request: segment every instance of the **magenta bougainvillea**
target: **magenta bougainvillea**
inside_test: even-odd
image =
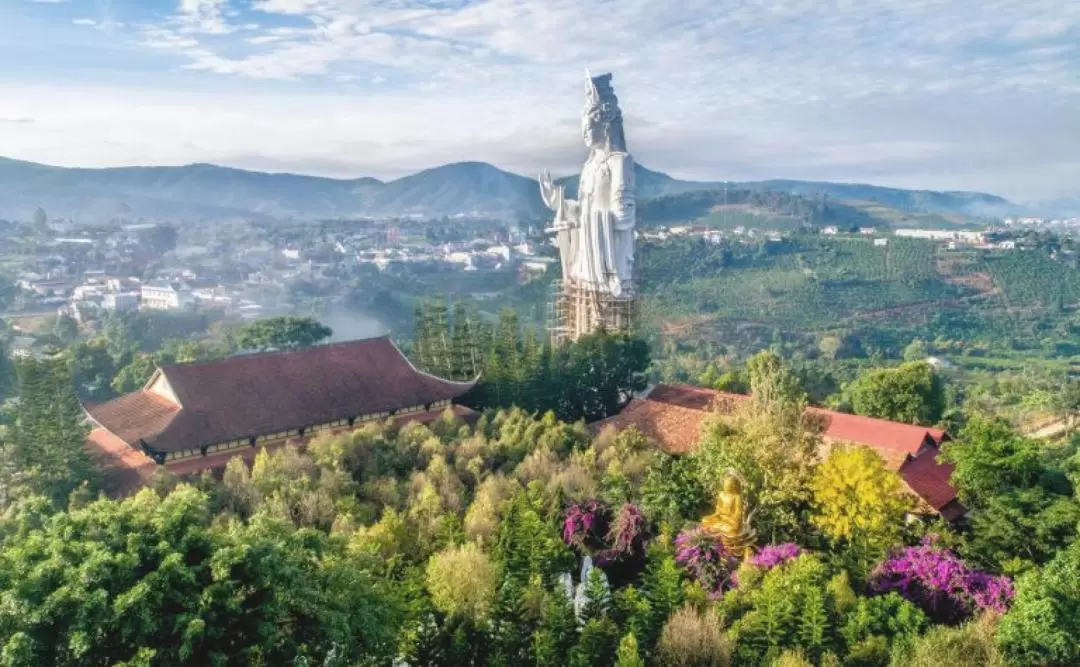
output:
[[[675,540],[675,561],[715,599],[721,596],[725,589],[733,586],[732,577],[738,566],[738,560],[726,550],[718,540],[699,528],[680,533]]]
[[[608,524],[609,510],[601,501],[593,499],[571,504],[567,509],[563,525],[563,538],[566,544],[584,549],[589,549],[601,544],[608,531]]]
[[[753,566],[765,570],[769,570],[777,566],[797,558],[805,551],[795,543],[784,543],[782,544],[765,546],[758,553],[751,557],[750,562]]]
[[[964,620],[977,610],[991,610],[1001,613],[1005,612],[1014,594],[1011,580],[1007,577],[996,577],[985,572],[971,569],[950,550],[939,546],[935,536],[929,536],[918,546],[905,548],[877,567],[872,576],[872,586],[880,592],[895,591],[919,606],[932,618],[939,622],[954,623]]]
[[[625,503],[610,522],[610,528],[607,538],[608,548],[598,553],[596,559],[600,563],[622,560],[644,552],[643,546],[646,535],[646,521],[644,515],[638,507],[630,503]]]
[[[615,514],[600,500],[589,500],[569,505],[563,524],[563,539],[567,544],[593,554],[595,561],[600,564],[624,560],[634,555],[643,553],[647,527],[646,519],[638,507],[630,503],[623,504]]]

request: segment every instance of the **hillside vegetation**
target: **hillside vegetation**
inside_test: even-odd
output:
[[[642,249],[640,274],[644,295],[642,325],[652,333],[679,345],[706,341],[737,354],[788,341],[813,349],[823,337],[834,336],[841,342],[839,356],[867,356],[877,353],[897,358],[912,339],[951,341],[948,349],[975,363],[988,357],[1041,358],[1069,366],[1077,363],[1075,316],[1080,299],[1080,273],[1073,266],[1053,259],[1044,250],[1010,251],[952,250],[925,240],[891,238],[883,248],[867,238],[800,236],[790,240],[750,244],[683,239],[645,245]]]

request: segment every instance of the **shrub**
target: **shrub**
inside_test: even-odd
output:
[[[994,643],[994,630],[991,618],[985,618],[977,621],[973,621],[959,627],[935,626],[907,647],[901,645],[894,653],[892,663],[893,667],[1002,667],[1006,664],[1003,660]]]
[[[426,572],[426,583],[434,606],[448,616],[461,616],[475,622],[485,618],[491,610],[498,583],[497,569],[488,556],[472,543],[463,546],[449,548],[434,555],[429,561]]]
[[[679,534],[675,541],[675,561],[686,570],[690,577],[709,593],[711,597],[719,597],[725,588],[733,584],[732,575],[738,567],[738,561],[718,540],[699,528]]]
[[[656,648],[656,657],[659,664],[672,667],[725,667],[731,663],[731,644],[724,635],[719,616],[713,608],[702,613],[687,605],[673,614],[665,624]]]
[[[624,559],[643,553],[646,534],[645,518],[638,507],[627,502],[619,510],[611,521],[609,531],[607,535],[607,548],[597,554],[597,562],[601,564]]]
[[[563,538],[566,544],[585,550],[597,548],[603,545],[603,540],[609,530],[609,510],[601,501],[593,499],[577,503],[572,503],[566,511],[563,526]]]
[[[801,651],[795,650],[789,650],[784,652],[775,660],[771,663],[771,667],[814,667],[814,663],[807,658]]]
[[[1010,610],[1002,619],[997,638],[998,643],[1007,658],[1017,664],[1080,664],[1080,548],[1080,542],[1075,542],[1067,549],[1062,551],[1046,566],[1024,574],[1017,582],[1017,593]]]
[[[1011,580],[1006,577],[995,577],[981,571],[971,570],[950,550],[937,547],[935,536],[929,536],[918,546],[905,548],[877,568],[872,577],[872,586],[880,592],[896,590],[905,598],[915,603],[933,618],[942,622],[957,622],[968,617],[976,610],[989,610],[1000,613],[1005,611],[1013,595]]]
[[[779,565],[795,559],[804,552],[796,543],[785,543],[777,545],[769,545],[763,548],[750,559],[751,564],[760,569],[765,570],[769,570]]]

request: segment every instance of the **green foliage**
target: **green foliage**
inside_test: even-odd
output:
[[[837,605],[828,588],[829,577],[826,566],[814,556],[802,555],[794,561],[774,568],[764,575],[760,587],[741,592],[739,604],[744,612],[732,623],[732,634],[737,642],[737,650],[740,660],[749,660],[755,655],[778,656],[784,649],[798,647],[817,658],[836,645],[839,623]]]
[[[1080,542],[1075,542],[1040,569],[1031,571],[1021,577],[1016,583],[1016,597],[1010,610],[1002,619],[997,638],[998,644],[1011,665],[1067,665],[1080,663],[1080,644],[1076,641],[1080,633]]]
[[[10,664],[38,665],[113,664],[124,661],[144,661],[152,650],[154,664],[287,663],[304,655],[321,661],[333,653],[348,661],[363,655],[388,655],[398,605],[388,591],[342,556],[341,543],[315,531],[296,529],[265,516],[248,523],[214,522],[207,496],[189,487],[181,487],[163,500],[149,490],[122,502],[103,500],[35,522],[15,534],[8,533],[0,550],[0,594],[6,602],[0,614],[0,643]]]
[[[879,646],[884,645],[884,655],[887,661],[890,643],[905,645],[914,641],[925,629],[929,624],[929,620],[920,609],[894,592],[885,595],[859,599],[855,608],[845,616],[840,632],[845,643],[851,648],[851,652],[865,655],[859,660],[862,665],[871,662],[870,654],[881,655],[882,651],[877,650]],[[872,640],[879,640],[871,644]]]
[[[110,386],[116,394],[128,393],[142,389],[150,379],[157,368],[154,358],[150,355],[136,355],[132,361],[120,369],[111,382]]]
[[[532,637],[532,654],[535,666],[567,664],[578,640],[578,622],[571,602],[561,590],[554,590],[546,595],[538,627]]]
[[[615,667],[645,667],[645,663],[640,655],[637,640],[632,632],[623,637],[617,649]]]
[[[1050,560],[1056,551],[1074,539],[1080,519],[1080,503],[1076,502],[1070,482],[1037,441],[1019,436],[1003,422],[977,418],[970,421],[956,440],[944,445],[942,459],[956,465],[951,479],[957,487],[962,501],[975,510],[972,517],[972,530],[966,545],[967,553],[988,567],[1013,573]]]
[[[907,362],[894,369],[877,369],[864,372],[844,390],[856,414],[912,424],[933,425],[939,421],[945,409],[944,383],[927,362]]]
[[[709,496],[698,472],[696,461],[691,457],[670,455],[663,452],[655,452],[641,491],[643,509],[653,520],[671,525],[679,525],[682,521],[696,519],[702,515],[701,510],[708,504]]]
[[[976,507],[984,505],[997,494],[1012,488],[1029,488],[1037,484],[1044,471],[1041,446],[1038,441],[1020,436],[1005,422],[979,417],[969,421],[957,438],[943,446],[942,460],[953,463],[955,467],[951,479],[957,487],[962,501]]]
[[[523,329],[514,310],[503,310],[491,336],[486,335],[471,313],[459,304],[454,307],[453,316],[449,318],[444,302],[429,302],[415,311],[413,360],[421,368],[434,374],[455,379],[481,378],[480,385],[466,398],[469,404],[477,409],[519,406],[529,412],[552,412],[564,421],[572,422],[582,418],[593,421],[616,413],[634,392],[645,388],[644,373],[649,364],[648,345],[641,339],[598,332],[555,349],[541,342],[534,329]]]
[[[991,619],[974,620],[960,627],[936,626],[908,645],[898,644],[893,653],[892,665],[896,667],[942,667],[946,665],[950,667],[1002,667],[1013,664],[1004,660],[995,646]]]
[[[255,350],[282,349],[311,346],[330,337],[334,332],[311,317],[282,316],[258,320],[238,329],[235,333],[236,344],[240,349]]]
[[[570,667],[591,667],[597,665],[609,665],[615,662],[617,648],[620,640],[618,628],[610,618],[603,617],[589,620],[582,626],[578,642],[571,652],[569,662]]]
[[[65,357],[58,355],[41,359],[28,358],[18,361],[19,397],[16,423],[10,445],[3,447],[5,479],[0,482],[15,494],[28,493],[47,496],[59,506],[65,504],[70,493],[92,480],[92,463],[83,446],[88,432],[83,423],[83,411],[76,395],[70,365]]]

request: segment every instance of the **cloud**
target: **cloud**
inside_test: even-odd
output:
[[[72,21],[73,24],[79,26],[85,26],[94,27],[98,25],[98,23],[96,20],[89,18],[77,18]]]
[[[266,106],[250,106],[244,96],[228,98],[245,120],[229,123],[230,136],[221,144],[213,127],[187,118],[142,149],[199,160],[262,157],[300,164],[338,164],[336,140],[373,141],[360,156],[342,159],[358,172],[385,175],[447,159],[482,158],[529,172],[543,166],[570,169],[579,157],[575,131],[585,69],[615,71],[615,86],[626,112],[632,150],[648,165],[693,178],[780,176],[917,183],[930,187],[1000,189],[1007,193],[1074,191],[1079,186],[1065,174],[1080,149],[1080,130],[1073,119],[1080,100],[1080,5],[1049,0],[837,0],[684,0],[676,5],[648,0],[259,0],[174,0],[172,15],[137,28],[137,41],[171,62],[175,71],[162,76],[267,93]],[[322,107],[304,105],[302,119],[277,112],[295,96],[314,94]],[[286,139],[306,118],[321,119],[326,130],[302,130],[303,145]],[[221,95],[207,97],[195,114],[227,108]],[[180,134],[203,153],[178,147]]]
[[[33,118],[27,117],[18,117],[8,118],[0,117],[0,123],[11,124],[31,124],[35,122]]]
[[[176,25],[181,32],[199,34],[223,35],[235,31],[234,27],[228,24],[226,17],[228,0],[180,0],[177,14],[172,18],[172,22]]]

